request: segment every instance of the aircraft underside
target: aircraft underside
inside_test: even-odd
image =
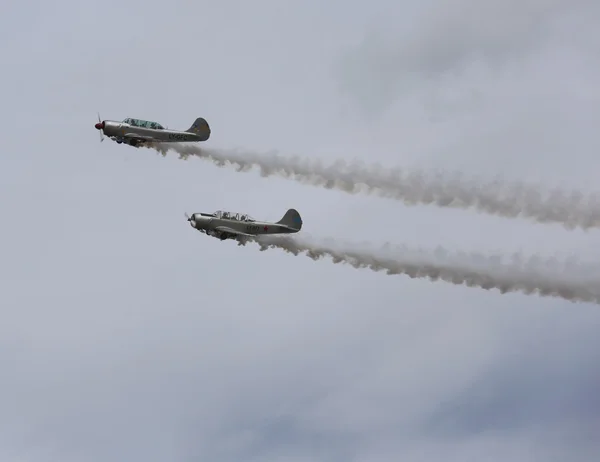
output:
[[[235,236],[229,233],[218,231],[214,231],[210,230],[212,231],[207,231],[207,234],[213,237],[220,239],[220,240],[233,239],[235,238]]]
[[[150,141],[131,138],[125,138],[113,137],[113,140],[119,144],[123,143],[134,147],[139,147],[145,144],[150,144]]]
[[[244,237],[243,236],[225,232],[221,231],[209,230],[204,232],[206,233],[206,234],[213,237],[217,238],[223,241],[228,239],[240,241],[244,239]]]

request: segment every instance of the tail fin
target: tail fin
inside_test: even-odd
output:
[[[206,120],[200,117],[201,118],[197,118],[190,128],[186,131],[197,135],[202,137],[201,141],[205,141],[209,139],[211,134],[211,130]]]
[[[282,218],[277,224],[283,225],[291,228],[295,230],[300,231],[302,227],[303,222],[301,217],[298,211],[294,209],[289,209]]]

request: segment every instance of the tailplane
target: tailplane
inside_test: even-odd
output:
[[[211,134],[211,130],[206,120],[200,117],[201,118],[197,118],[190,128],[186,131],[202,137],[201,141],[205,141],[209,139]]]
[[[289,209],[282,218],[277,224],[283,225],[288,227],[294,230],[299,231],[301,230],[303,222],[301,217],[298,211],[294,209]]]

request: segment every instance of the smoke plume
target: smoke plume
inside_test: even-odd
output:
[[[184,159],[191,155],[214,162],[218,166],[232,165],[237,171],[249,171],[255,167],[260,169],[262,176],[274,175],[325,188],[341,190],[352,194],[365,193],[403,201],[405,205],[433,204],[441,207],[472,208],[481,212],[512,218],[521,216],[542,223],[559,223],[568,229],[580,228],[587,229],[600,227],[600,196],[596,194],[587,197],[577,191],[568,192],[559,190],[547,192],[530,185],[498,181],[483,183],[464,178],[459,174],[437,173],[429,174],[418,171],[407,172],[397,168],[391,169],[378,166],[366,166],[360,163],[349,164],[340,160],[327,167],[318,161],[294,157],[285,158],[273,153],[262,153],[200,148],[195,146],[163,143],[152,147],[164,155],[170,150],[174,150]]]
[[[535,294],[548,297],[558,297],[574,302],[590,302],[600,304],[600,268],[579,263],[575,260],[562,262],[556,259],[543,259],[539,257],[526,258],[517,254],[507,258],[461,253],[451,254],[440,248],[433,251],[409,249],[387,245],[377,251],[364,244],[344,244],[331,240],[317,242],[309,237],[271,236],[265,235],[239,242],[239,245],[245,245],[249,242],[257,243],[262,251],[272,248],[278,248],[295,255],[303,253],[314,260],[330,257],[334,263],[343,263],[358,268],[368,268],[374,271],[384,271],[389,275],[406,275],[412,278],[427,278],[432,281],[442,280],[454,284],[480,288],[488,290],[497,289],[500,293],[519,292],[530,295]]]

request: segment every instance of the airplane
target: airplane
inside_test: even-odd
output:
[[[207,122],[204,118],[197,118],[189,129],[185,131],[181,131],[164,128],[160,123],[132,118],[127,118],[120,122],[111,120],[100,120],[100,116],[98,113],[98,123],[95,124],[95,128],[100,131],[100,142],[104,139],[103,134],[119,144],[124,143],[136,147],[163,142],[194,142],[207,141],[211,134],[211,130]]]
[[[246,214],[233,213],[220,210],[210,214],[206,213],[194,213],[190,216],[186,215],[187,220],[193,228],[210,236],[223,240],[230,239],[241,241],[245,240],[250,237],[256,237],[261,235],[297,233],[301,230],[303,222],[301,217],[297,210],[293,209],[289,209],[279,221],[274,223],[270,222],[258,221],[252,217]]]

